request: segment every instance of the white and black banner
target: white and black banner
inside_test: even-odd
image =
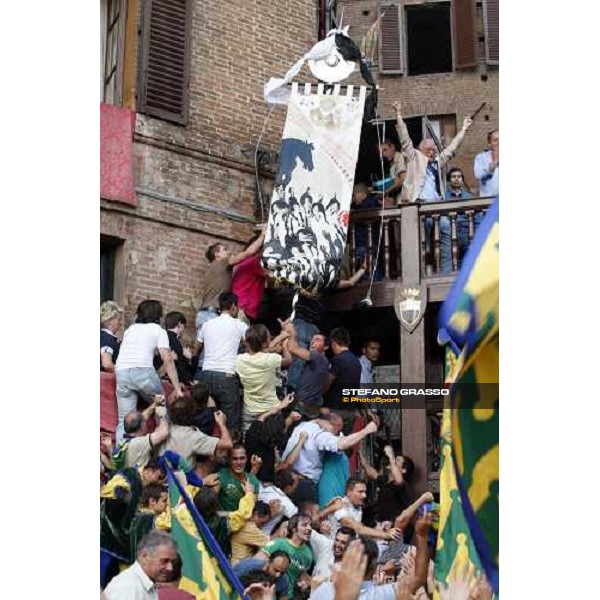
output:
[[[345,249],[348,220],[362,125],[366,88],[361,86],[355,98],[353,86],[346,86],[342,95],[339,84],[335,86],[332,94],[324,94],[322,83],[311,94],[311,85],[307,84],[300,89],[294,83],[282,140],[279,169],[271,202],[268,226],[263,252],[263,264],[273,275],[303,289],[314,290],[332,285],[338,275]]]

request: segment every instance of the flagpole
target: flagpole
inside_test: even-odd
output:
[[[166,467],[169,484],[175,483],[201,536],[211,552],[216,558],[218,563],[226,577],[241,597],[248,599],[244,594],[243,586],[233,571],[226,556],[224,554],[221,548],[214,538],[212,533],[190,498],[184,488],[174,475],[171,468],[167,463]],[[172,518],[175,518],[174,513]]]

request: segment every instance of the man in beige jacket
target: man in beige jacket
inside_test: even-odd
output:
[[[443,201],[441,170],[454,156],[472,122],[470,117],[465,117],[462,129],[455,137],[446,149],[438,155],[436,147],[432,139],[423,139],[419,145],[418,149],[414,148],[401,114],[401,102],[394,102],[397,120],[397,129],[401,147],[401,151],[404,156],[406,164],[406,174],[400,196],[400,202],[404,203],[420,201],[427,202]]]

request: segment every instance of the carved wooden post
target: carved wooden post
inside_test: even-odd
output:
[[[468,244],[470,245],[471,242],[474,236],[474,213],[473,211],[469,211],[467,212],[468,220]]]
[[[457,224],[457,212],[453,212],[449,214],[450,221],[451,241],[452,271],[458,271],[458,247]]]
[[[424,490],[427,484],[426,412],[425,408],[402,409],[402,452],[414,460],[416,466],[416,470],[412,484],[413,490]],[[419,206],[415,204],[403,207],[401,221],[402,288],[420,284],[421,262],[420,232],[419,221]],[[400,381],[404,383],[425,383],[425,322],[423,318],[411,334],[400,325]]]
[[[421,261],[421,271],[422,277],[426,275],[425,268],[426,270],[427,252],[426,230],[425,228],[425,218],[419,218],[420,243]]]
[[[434,272],[438,275],[441,271],[441,262],[440,239],[440,215],[436,213],[433,217],[433,235],[434,257]]]
[[[383,232],[384,238],[383,242],[384,246],[384,278],[389,279],[391,278],[390,271],[390,259],[389,236],[389,227],[391,226],[391,222],[386,219],[383,225]]]

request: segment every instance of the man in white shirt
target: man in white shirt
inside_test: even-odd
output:
[[[168,581],[173,571],[174,563],[178,559],[177,546],[175,541],[168,533],[152,529],[139,545],[136,562],[131,566],[112,579],[104,591],[107,600],[158,600],[157,582],[164,582]]]
[[[346,437],[338,437],[343,427],[343,421],[339,414],[331,413],[325,417],[302,423],[295,428],[289,439],[282,457],[284,461],[298,443],[301,433],[305,431],[307,438],[296,459],[291,465],[293,469],[301,478],[292,499],[298,505],[305,501],[318,502],[317,486],[323,470],[322,451],[339,452],[351,448],[369,435],[377,431],[377,425],[373,422],[368,423],[365,428]]]
[[[331,537],[335,536],[339,528],[343,526],[351,528],[359,535],[371,538],[390,540],[395,540],[400,538],[402,534],[399,530],[393,528],[387,531],[368,527],[362,524],[362,509],[366,496],[366,484],[362,479],[350,478],[346,485],[346,496],[340,500],[340,508],[330,515],[329,520],[331,527]]]
[[[298,513],[298,507],[293,503],[289,497],[295,490],[297,483],[292,474],[290,469],[285,469],[276,473],[274,484],[266,484],[261,482],[259,488],[258,499],[269,504],[279,501],[280,509],[262,528],[263,532],[270,536],[275,528],[281,521],[284,517],[289,519]]]
[[[361,600],[396,600],[401,597],[398,583],[392,583],[380,585],[375,583],[373,580],[377,565],[378,553],[377,545],[371,540],[367,538],[361,538],[361,542],[364,547],[364,553],[367,559],[367,567],[363,582],[360,587],[357,597]],[[311,600],[333,600],[336,596],[336,590],[333,583],[329,582],[323,582],[311,596]]]
[[[346,527],[341,527],[334,537],[326,536],[313,530],[311,534],[310,543],[315,562],[315,566],[313,572],[313,578],[318,577],[324,580],[329,580],[333,565],[340,562],[349,544],[356,536],[354,530]]]
[[[237,295],[230,292],[224,292],[219,296],[220,316],[205,323],[198,333],[196,352],[204,351],[204,356],[202,368],[199,378],[207,384],[209,391],[217,406],[221,410],[227,415],[227,421],[231,430],[241,431],[241,404],[239,384],[239,379],[235,371],[235,360],[248,326],[237,318],[239,312]]]
[[[499,130],[494,130],[487,134],[489,149],[477,155],[474,162],[474,174],[479,183],[479,192],[480,196],[495,196],[499,194]]]

